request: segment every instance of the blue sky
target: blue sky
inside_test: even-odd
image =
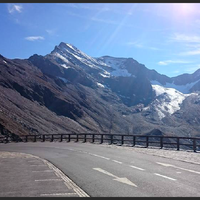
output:
[[[200,68],[200,3],[102,3],[0,3],[0,40],[0,54],[8,58],[27,58],[34,54],[45,55],[51,52],[60,42],[64,42],[72,44],[85,53],[93,57],[98,57],[106,55],[117,57],[130,57],[145,65],[148,69],[154,69],[158,72],[171,77],[186,73],[192,73]]]

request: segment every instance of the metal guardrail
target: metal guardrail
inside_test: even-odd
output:
[[[0,143],[3,143],[5,139],[5,137],[1,136],[0,137]]]
[[[184,137],[170,136],[140,135],[132,135],[110,134],[106,134],[84,133],[80,133],[78,134],[52,134],[36,135],[32,135],[20,136],[20,140],[19,138],[13,141],[16,142],[35,142],[39,141],[43,142],[47,141],[51,142],[56,141],[62,142],[64,141],[68,142],[72,141],[76,142],[80,141],[85,142],[89,142],[94,143],[98,141],[100,144],[105,143],[111,144],[122,145],[126,144],[133,147],[134,146],[138,145],[146,147],[152,146],[161,148],[162,149],[164,147],[175,148],[180,151],[180,148],[185,149],[191,149],[195,152],[197,152],[200,147],[200,138],[194,137]],[[4,143],[8,143],[9,139],[4,137]],[[1,136],[0,138],[0,143],[1,141]]]

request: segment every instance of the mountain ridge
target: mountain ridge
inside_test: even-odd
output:
[[[10,59],[0,56],[0,90],[1,94],[0,99],[0,116],[1,134],[36,134],[74,132],[122,133],[127,134],[144,134],[153,133],[155,129],[160,134],[166,135],[166,134],[186,136],[198,136],[200,129],[200,117],[192,112],[200,112],[199,100],[200,82],[199,71],[188,76],[187,82],[184,75],[171,78],[149,69],[132,58],[117,58],[110,56],[104,56],[97,58],[93,58],[79,50],[75,46],[61,42],[52,52],[44,56],[35,54],[26,59]],[[187,89],[187,93],[182,93],[176,89],[182,84],[182,76],[186,84],[192,84]],[[168,85],[176,87],[167,89]],[[196,82],[189,82],[191,80],[195,80]],[[190,77],[195,75],[195,79]]]

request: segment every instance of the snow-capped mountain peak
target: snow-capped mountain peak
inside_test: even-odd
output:
[[[79,51],[74,45],[67,43],[62,42],[57,46],[62,49],[69,48],[73,50],[74,51]]]
[[[90,56],[89,56],[71,44],[61,42],[51,53],[52,56],[58,60],[62,67],[64,63],[66,65],[71,63],[72,64],[77,65],[83,68],[90,68],[100,70],[99,74],[100,76],[109,78],[111,76],[118,77],[116,76],[120,76],[127,77],[132,75],[127,71],[127,70],[124,65],[125,61],[126,62],[127,58],[117,58],[108,56],[104,56],[99,58],[94,58]]]
[[[84,67],[99,68],[97,67],[98,63],[95,59],[94,59],[81,51],[74,46],[70,44],[62,42],[57,46],[56,46],[54,50],[50,54],[60,59],[60,62],[62,62],[62,64],[70,63]]]

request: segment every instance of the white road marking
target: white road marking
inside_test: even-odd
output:
[[[114,162],[119,163],[117,164],[122,164],[122,162],[115,160],[111,160]]]
[[[55,173],[57,177],[60,177],[58,173],[57,172],[53,172]]]
[[[156,163],[166,167],[173,166],[170,164],[162,163],[158,162],[156,162]]]
[[[123,178],[119,178],[119,177],[115,179],[113,179],[113,180],[126,184],[127,184],[131,186],[136,187],[138,186],[125,177]]]
[[[31,171],[34,172],[43,172],[41,173],[46,172],[55,172],[52,170],[45,170],[41,171]]]
[[[172,167],[178,169],[184,170],[190,172],[198,174],[200,174],[200,172],[192,170],[179,167],[169,164],[157,162],[157,164],[159,164],[166,167]]]
[[[78,194],[75,193],[55,193],[51,194],[40,194],[40,196],[73,196]]]
[[[61,179],[41,179],[40,180],[36,180],[34,181],[39,182],[52,181],[64,181]]]
[[[79,197],[88,197],[90,196],[86,193],[80,188],[70,179],[60,170],[51,163],[45,160],[44,159],[44,163],[45,163],[54,170],[54,173],[58,174],[60,178],[61,178],[65,181],[66,185],[65,183],[66,186],[67,184],[69,189],[71,187],[76,193],[77,195],[78,193]]]
[[[105,174],[114,178],[113,180],[126,184],[136,187],[138,186],[136,185],[125,177],[123,178],[118,177],[115,175],[111,174],[111,173],[104,170],[100,168],[92,168],[95,170]]]
[[[38,162],[38,160],[29,160],[31,161],[27,161],[30,162]]]
[[[103,156],[101,156],[96,154],[88,153],[90,155],[101,158],[108,160],[109,160],[111,159]]]
[[[95,170],[103,173],[109,176],[116,178],[118,178],[118,177],[112,174],[111,173],[104,170],[100,168],[92,168]]]
[[[78,195],[80,197],[88,197],[90,196],[86,193],[77,185],[70,179],[60,170],[58,168],[48,161],[41,158],[37,156],[30,155],[30,154],[21,153],[19,154],[30,156],[39,160],[40,161],[41,161],[45,164],[51,169],[53,170],[37,171],[31,171],[34,172],[52,172],[57,173],[58,176],[59,174],[59,178],[63,179],[64,182],[67,187],[74,190],[75,193],[63,193],[47,194],[41,194],[41,196],[58,195],[64,195],[72,197],[70,196],[74,195]],[[32,159],[31,161],[33,161]]]
[[[163,175],[157,173],[153,173],[156,175],[170,180],[176,181],[176,179]]]
[[[131,167],[135,169],[137,169],[142,171],[146,170],[132,165],[128,165]]]
[[[177,172],[175,173],[181,174],[181,172]]]
[[[67,187],[69,189],[74,189],[68,185],[70,184],[67,184],[65,181],[64,183]]]

